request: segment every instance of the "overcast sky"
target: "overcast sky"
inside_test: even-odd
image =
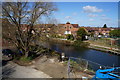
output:
[[[55,4],[57,5],[58,11],[54,12],[53,15],[60,23],[66,23],[68,21],[73,24],[79,24],[81,26],[91,26],[100,27],[104,25],[105,24],[107,24],[108,27],[118,27],[118,2],[56,2]]]

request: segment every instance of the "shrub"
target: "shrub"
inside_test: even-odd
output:
[[[73,45],[76,47],[88,47],[89,45],[89,43],[88,42],[76,41],[75,41]]]
[[[71,34],[67,34],[66,36],[67,40],[74,40],[74,36]]]
[[[109,31],[111,32],[109,33],[111,37],[115,38],[120,37],[120,29],[116,29],[116,30]]]
[[[32,59],[32,57],[26,57],[24,56],[20,58],[20,61],[26,62],[30,62]]]
[[[85,40],[85,36],[89,34],[84,30],[86,29],[83,28],[79,28],[77,32],[77,40],[83,40],[81,41]]]

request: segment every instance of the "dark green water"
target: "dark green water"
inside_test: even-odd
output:
[[[67,57],[71,57],[80,58],[86,59],[97,63],[100,64],[107,66],[114,66],[112,65],[116,66],[120,66],[120,56],[115,55],[104,52],[99,51],[91,49],[79,47],[70,46],[63,44],[57,43],[53,42],[55,43],[51,42],[46,42],[48,43],[44,44],[44,46],[53,50],[55,50],[61,53],[64,52]]]

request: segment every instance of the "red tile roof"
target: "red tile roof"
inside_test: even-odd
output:
[[[100,31],[98,30],[105,31],[109,31],[114,28],[106,28],[94,27],[83,27],[89,31]]]
[[[74,28],[78,28],[79,27],[78,24],[71,24]]]

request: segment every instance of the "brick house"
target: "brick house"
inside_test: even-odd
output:
[[[52,34],[56,34],[60,36],[65,36],[67,34],[73,34],[73,36],[75,36],[78,29],[79,29],[79,25],[77,24],[71,24],[68,22],[65,24],[57,24],[59,25],[51,24],[36,24],[35,27],[37,30],[38,32],[38,30],[43,32],[47,32],[49,35],[49,33]]]
[[[102,35],[107,37],[108,35],[109,37],[109,33],[110,31],[116,29],[114,28],[106,28],[94,27],[82,27],[87,31],[85,32],[92,33],[93,32],[96,36],[97,34],[97,36],[102,34]]]
[[[58,24],[59,30],[58,28],[59,33],[58,34],[60,35],[73,34],[73,36],[75,36],[78,29],[79,29],[79,25],[77,24],[71,24],[68,22],[65,24]]]

